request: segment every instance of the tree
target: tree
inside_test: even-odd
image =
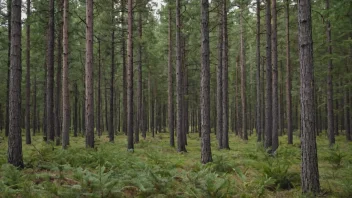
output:
[[[30,124],[30,79],[30,20],[29,22],[31,12],[30,9],[30,4],[31,6],[30,0],[27,0],[27,15],[26,34],[27,39],[26,48],[26,73],[26,113],[25,117],[26,139],[26,144],[31,144]]]
[[[216,98],[216,133],[218,141],[218,145],[219,149],[223,148],[222,142],[223,130],[223,116],[222,118],[223,113],[223,109],[222,90],[222,76],[223,72],[222,71],[223,67],[222,64],[222,55],[223,51],[222,47],[223,45],[223,23],[222,10],[221,8],[223,3],[221,2],[224,0],[218,0],[218,16],[219,20],[218,25],[218,54],[217,75]]]
[[[63,54],[63,66],[62,83],[63,81],[62,88],[62,98],[63,112],[62,133],[62,145],[63,149],[66,149],[68,144],[69,144],[69,121],[70,123],[69,116],[70,107],[69,96],[69,82],[68,75],[69,77],[68,68],[68,52],[69,48],[68,44],[68,16],[69,0],[63,0]],[[77,134],[77,97],[75,94],[75,118],[74,129],[76,136]],[[77,89],[77,85],[75,83],[75,89]]]
[[[21,8],[22,0],[13,0],[11,6],[11,52],[10,61],[11,65],[10,69],[9,96],[9,125],[8,148],[8,163],[9,163],[17,167],[24,168],[22,153],[21,121],[21,62]]]
[[[240,55],[241,67],[241,92],[242,112],[242,132],[243,138],[244,140],[248,140],[247,127],[247,121],[246,110],[247,112],[246,103],[246,92],[245,94],[246,88],[246,65],[245,46],[244,36],[243,12],[244,6],[243,2],[241,2],[240,21],[240,27],[241,31],[240,35],[241,39],[241,51]]]
[[[111,20],[112,24],[111,41],[111,71],[110,90],[110,103],[109,130],[109,140],[110,142],[114,142],[114,87],[115,79],[114,81],[115,73],[115,25],[114,4],[114,0],[112,0],[112,16]]]
[[[298,0],[298,13],[299,35],[299,49],[300,70],[301,84],[300,88],[301,108],[301,126],[302,130],[301,139],[301,155],[302,159],[301,174],[301,185],[303,193],[312,193],[317,194],[320,190],[318,166],[316,140],[316,136],[314,132],[314,107],[313,103],[314,101],[313,96],[314,90],[313,51],[312,29],[311,10],[311,0]]]
[[[289,14],[289,10],[290,0],[286,0],[285,2],[286,6],[285,14],[286,18],[286,106],[287,122],[287,126],[288,144],[293,144],[293,138],[292,119],[292,98],[291,94],[292,86],[291,78],[291,74],[290,49],[290,33]]]
[[[210,53],[209,44],[209,4],[208,0],[202,0],[201,5],[201,52],[202,56],[201,73],[201,98],[200,96],[201,102],[201,160],[203,164],[210,162],[212,162],[212,158],[210,138],[210,64],[209,57]]]
[[[47,45],[48,43],[47,52],[47,72],[46,93],[46,120],[47,142],[54,141],[55,132],[54,119],[54,100],[53,96],[54,84],[54,43],[55,37],[54,39],[55,34],[54,29],[55,24],[54,21],[54,11],[55,13],[54,4],[54,0],[49,0],[49,15],[48,34],[48,38]]]
[[[138,32],[139,36],[138,51],[138,72],[137,95],[138,93],[137,100],[137,118],[135,136],[135,143],[138,143],[139,141],[139,132],[142,128],[143,131],[143,118],[142,111],[143,108],[142,103],[142,71],[142,40],[143,32],[142,15],[143,11],[142,9],[144,5],[145,4],[141,3],[141,7],[139,11],[138,20]]]
[[[176,0],[176,77],[177,95],[177,99],[176,103],[177,107],[177,115],[176,122],[177,134],[178,152],[185,152],[187,151],[185,145],[185,139],[182,137],[185,136],[183,124],[183,93],[183,82],[182,78],[181,47],[181,25],[180,16],[181,18],[180,9],[181,8],[180,1],[182,0]]]
[[[332,73],[333,67],[332,58],[330,57],[328,63],[327,85],[327,107],[328,117],[327,115],[328,121],[328,125],[329,145],[331,146],[335,143],[334,124],[333,95]],[[331,33],[330,21],[331,20],[327,19],[326,26],[327,42],[328,46],[327,51],[329,55],[330,56],[332,55]],[[330,4],[329,0],[326,0],[326,8],[329,12]]]
[[[85,87],[86,85],[85,94],[85,123],[86,145],[87,148],[94,148],[94,103],[93,105],[94,100],[93,95],[94,97],[93,90],[93,0],[86,0],[86,51],[85,74]]]
[[[222,5],[223,29],[223,40],[222,51],[223,49],[222,56],[222,87],[222,98],[223,102],[222,119],[223,123],[222,128],[222,147],[225,149],[229,149],[229,140],[228,136],[229,124],[229,107],[228,86],[228,46],[227,15],[227,10],[226,0],[224,0]]]
[[[257,67],[256,76],[256,123],[257,141],[260,142],[261,140],[262,129],[261,126],[261,92],[260,73],[260,0],[257,0],[256,3],[256,17],[257,21],[256,26],[256,52],[256,69]]]
[[[272,10],[271,8],[272,14],[272,35],[271,39],[272,45],[271,43],[272,49],[272,95],[272,100],[273,98],[272,107],[272,151],[275,152],[279,145],[278,136],[278,126],[279,118],[278,109],[279,105],[278,96],[278,63],[277,42],[277,13],[276,0],[272,0]]]
[[[133,136],[133,39],[132,41],[133,33],[133,0],[128,0],[128,30],[127,51],[128,62],[127,75],[127,128],[128,142],[127,149],[133,151],[134,147]]]
[[[272,146],[272,93],[272,69],[271,48],[272,50],[271,41],[271,0],[266,0],[266,53],[266,94],[265,115],[265,145],[264,143],[265,148],[268,148]]]
[[[168,16],[168,43],[169,41],[168,50],[168,122],[170,137],[170,146],[174,147],[174,116],[173,87],[173,74],[172,55],[172,47],[173,49],[172,42],[172,18],[171,1],[169,1]]]

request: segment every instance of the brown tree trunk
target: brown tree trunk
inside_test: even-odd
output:
[[[211,145],[210,140],[210,80],[210,63],[209,59],[210,54],[209,41],[209,4],[208,0],[202,0],[201,5],[201,55],[202,53],[201,60],[201,94],[200,98],[201,108],[201,163],[205,164],[212,161]]]
[[[223,103],[222,94],[222,76],[223,72],[222,71],[223,67],[222,64],[222,55],[223,51],[222,47],[223,45],[223,24],[222,9],[221,9],[223,2],[223,0],[218,0],[218,29],[218,58],[217,73],[217,77],[216,98],[216,127],[216,133],[218,141],[218,148],[221,149],[223,148],[222,142],[223,130],[223,116],[222,118],[223,112],[223,106],[222,101]]]
[[[285,5],[286,3],[286,10],[285,14],[286,18],[286,108],[287,122],[287,126],[288,144],[293,144],[293,138],[292,119],[292,100],[291,91],[292,87],[291,74],[290,52],[290,35],[289,10],[290,0],[286,0]]]
[[[182,0],[176,0],[176,74],[177,96],[177,116],[176,120],[177,124],[176,126],[177,130],[177,134],[178,152],[185,152],[187,151],[185,146],[184,137],[183,139],[184,133],[183,122],[183,94],[182,87],[183,89],[182,83],[183,85],[182,75],[181,44],[181,22],[180,20],[181,16],[180,11],[181,7],[180,2]]]
[[[133,119],[133,39],[132,41],[133,33],[133,0],[128,0],[128,27],[127,54],[128,58],[127,79],[127,126],[128,144],[127,149],[133,151],[134,147],[133,136],[133,124],[134,126]]]
[[[265,145],[264,143],[265,148],[268,148],[272,146],[272,126],[273,122],[272,117],[272,65],[271,48],[272,50],[271,41],[271,0],[266,0],[266,34],[267,38],[266,55],[266,97],[265,114],[266,112],[265,119]]]
[[[112,12],[112,23],[113,29],[111,35],[111,70],[110,89],[110,106],[109,125],[109,140],[110,142],[114,142],[114,89],[115,65],[115,29],[114,25],[115,25],[114,19],[114,15]],[[112,8],[114,8],[114,1],[112,1]]]
[[[11,12],[12,8],[11,7],[12,5],[11,0],[7,0],[7,12],[8,32],[8,41],[9,39],[8,46],[8,54],[7,58],[8,58],[7,64],[8,68],[7,73],[8,73],[7,77],[7,81],[6,102],[6,110],[5,127],[5,136],[8,137],[9,133],[9,100],[10,88],[9,90],[10,82],[10,77],[11,51],[11,24],[12,16]]]
[[[74,118],[73,122],[74,128],[74,137],[77,137],[78,133],[78,129],[80,132],[81,128],[79,123],[81,122],[80,121],[79,114],[80,110],[78,106],[79,106],[78,101],[78,90],[77,83],[75,83],[74,86]],[[64,132],[63,130],[63,134],[64,136]],[[63,104],[65,104],[64,102]],[[78,126],[79,124],[79,128]],[[65,57],[65,54],[64,55]],[[64,91],[63,92],[64,94]],[[64,130],[64,127],[63,128]]]
[[[30,5],[31,5],[30,0],[27,0],[27,11],[26,30],[26,55],[26,113],[25,118],[26,138],[26,144],[31,144],[30,122],[30,77],[30,14],[31,16]]]
[[[247,107],[246,100],[246,92],[245,94],[246,88],[246,70],[245,66],[246,62],[245,51],[244,30],[243,17],[243,12],[244,6],[242,3],[241,7],[240,16],[240,27],[241,31],[240,35],[241,39],[241,51],[240,55],[241,67],[241,92],[242,112],[242,130],[243,138],[244,140],[248,140],[247,128],[247,124],[246,113],[247,110],[246,105]]]
[[[101,125],[102,121],[101,110],[102,107],[101,102],[101,41],[102,40],[98,39],[98,91],[97,110],[97,131],[99,138],[102,134],[102,129]]]
[[[54,96],[53,92],[54,88],[54,39],[55,41],[54,35],[55,37],[54,27],[55,23],[54,22],[54,11],[55,13],[54,4],[54,0],[49,0],[49,14],[48,35],[48,40],[47,45],[48,43],[47,52],[47,70],[46,99],[46,122],[47,140],[48,142],[53,141],[54,141],[55,132],[54,119],[54,100],[53,96]]]
[[[228,132],[229,130],[229,106],[228,85],[228,41],[227,20],[227,13],[228,9],[226,4],[227,0],[224,0],[222,6],[223,28],[223,42],[222,51],[223,49],[222,56],[222,101],[223,99],[222,105],[223,103],[222,109],[223,107],[222,114],[222,119],[223,123],[222,128],[222,147],[225,149],[230,149],[229,144]]]
[[[22,153],[21,123],[20,124],[21,118],[21,59],[21,6],[22,0],[13,0],[11,6],[11,49],[11,57],[10,64],[11,62],[9,89],[9,125],[8,148],[7,156],[8,158],[8,162],[16,167],[22,168],[24,167]]]
[[[278,136],[278,124],[279,120],[278,109],[278,65],[277,44],[277,21],[276,0],[272,0],[272,10],[271,8],[272,14],[272,34],[271,39],[272,45],[271,43],[272,49],[272,101],[273,99],[272,106],[272,152],[275,152],[279,145]]]
[[[64,1],[63,6],[63,70],[62,83],[63,81],[62,87],[63,111],[62,134],[62,145],[63,149],[66,149],[69,144],[69,127],[70,123],[69,116],[70,112],[69,89],[69,82],[68,76],[69,78],[68,65],[68,47],[69,49],[68,42],[68,29],[69,23],[68,19],[69,5],[69,0],[62,0]],[[76,138],[77,134],[77,94],[78,96],[77,84],[75,84],[75,93],[74,116],[74,135]]]
[[[139,12],[138,25],[139,40],[138,47],[138,75],[137,94],[138,94],[137,98],[138,102],[137,107],[137,119],[136,126],[137,130],[135,132],[135,143],[138,143],[139,141],[139,131],[143,129],[143,122],[142,107],[143,109],[142,102],[142,97],[143,99],[142,92],[142,35],[143,31],[142,22],[142,10],[141,8]],[[143,4],[142,4],[143,6],[145,5]]]
[[[260,0],[257,0],[256,3],[256,16],[257,21],[256,43],[256,69],[257,67],[256,76],[256,126],[257,138],[257,142],[261,142],[262,140],[261,136],[262,132],[261,123],[261,90],[260,71]]]
[[[172,40],[172,12],[170,2],[172,1],[169,1],[168,20],[169,20],[168,25],[168,43],[169,41],[168,50],[168,121],[170,137],[170,146],[174,147],[174,121],[173,123],[174,118],[173,89],[173,74],[172,55],[172,47],[173,49]]]
[[[121,48],[122,53],[122,57],[123,77],[123,83],[122,81],[123,87],[123,112],[122,117],[123,123],[122,125],[123,131],[127,136],[127,74],[126,67],[127,69],[126,58],[127,60],[126,53],[126,48],[125,29],[125,17],[124,19],[125,14],[126,4],[126,0],[121,0],[122,13],[121,14],[122,32],[121,30],[122,46],[122,50]]]
[[[334,121],[333,102],[333,93],[332,74],[333,66],[331,57],[330,59],[329,57],[328,64],[327,84],[327,107],[328,117],[327,115],[328,121],[328,129],[329,141],[329,145],[332,146],[335,142],[334,125]],[[331,36],[330,21],[328,18],[326,24],[327,26],[327,31],[326,29],[327,38],[327,42],[328,46],[327,51],[330,57],[332,54],[332,49]],[[326,0],[326,9],[329,13],[329,9],[330,5],[329,0]]]
[[[86,148],[94,148],[94,107],[93,78],[93,0],[86,0],[86,52],[85,75],[85,87],[86,85],[85,94],[85,120]]]
[[[38,124],[37,117],[38,119],[37,114],[37,102],[36,98],[37,90],[37,78],[35,73],[34,80],[34,84],[33,101],[33,127],[32,125],[33,129],[33,136],[35,136]]]
[[[300,49],[299,53],[300,61],[300,69],[301,85],[300,89],[301,103],[302,132],[301,141],[301,155],[302,159],[301,174],[301,187],[303,193],[312,193],[314,194],[319,193],[320,189],[317,154],[316,137],[314,131],[314,115],[313,102],[314,100],[313,95],[314,91],[313,54],[312,26],[311,13],[311,4],[310,0],[298,0],[298,12],[299,34],[299,43]]]

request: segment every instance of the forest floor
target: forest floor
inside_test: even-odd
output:
[[[6,164],[7,140],[2,137],[0,139],[0,197],[63,197],[67,198],[72,197],[281,197],[301,197],[300,186],[300,154],[298,137],[294,135],[294,145],[286,145],[287,136],[280,137],[280,146],[275,157],[269,156],[252,135],[247,143],[231,134],[230,139],[230,150],[216,150],[216,137],[212,134],[212,150],[214,162],[204,165],[200,164],[200,140],[197,134],[188,134],[188,140],[187,153],[179,153],[169,146],[168,134],[157,134],[154,138],[148,137],[136,144],[134,153],[126,151],[126,136],[118,135],[115,139],[115,143],[109,143],[106,135],[96,139],[96,149],[85,149],[84,137],[70,137],[70,147],[66,150],[62,150],[60,146],[55,146],[44,143],[40,135],[33,137],[32,145],[27,145],[23,141],[23,147],[25,167],[22,171]],[[322,190],[321,197],[352,197],[352,144],[346,142],[344,135],[336,138],[337,142],[334,148],[329,148],[326,136],[317,137],[319,162],[320,182]]]

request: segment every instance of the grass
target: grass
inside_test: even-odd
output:
[[[0,197],[161,197],[301,197],[300,186],[300,154],[298,137],[295,137],[295,145],[286,145],[287,136],[280,137],[280,146],[275,157],[269,156],[253,135],[247,142],[230,134],[230,150],[216,150],[216,138],[212,133],[212,148],[214,162],[204,165],[200,164],[200,144],[198,134],[189,134],[188,139],[187,153],[177,153],[176,149],[169,146],[168,134],[157,134],[155,138],[148,137],[135,145],[134,153],[128,152],[126,148],[126,138],[123,134],[117,136],[114,143],[109,143],[106,135],[96,139],[96,149],[85,149],[84,137],[70,137],[70,145],[67,150],[45,143],[40,135],[32,138],[33,145],[23,145],[25,169],[19,170],[6,163],[7,140],[3,138],[0,144]],[[319,163],[320,181],[322,188],[322,197],[352,197],[352,144],[345,141],[344,136],[337,137],[337,145],[333,148],[329,148],[327,138],[322,136],[317,138]]]

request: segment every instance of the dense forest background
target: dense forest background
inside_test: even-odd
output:
[[[12,56],[11,42],[15,37],[20,39],[20,61],[17,65],[19,83],[17,89],[19,109],[17,130],[22,132],[25,143],[34,147],[42,160],[48,146],[39,142],[48,141],[56,149],[60,145],[74,156],[74,149],[86,147],[99,147],[106,142],[113,142],[121,150],[127,135],[127,150],[138,152],[138,143],[152,150],[146,142],[152,145],[155,137],[163,138],[161,145],[176,147],[178,152],[198,153],[188,158],[195,159],[201,154],[201,163],[212,162],[219,165],[224,161],[232,162],[224,156],[215,154],[213,158],[210,148],[216,153],[225,150],[243,149],[243,153],[249,152],[247,148],[264,149],[259,156],[245,156],[259,161],[264,155],[269,164],[274,162],[270,157],[280,156],[279,170],[290,155],[279,153],[301,148],[308,156],[317,155],[315,136],[318,136],[318,146],[332,165],[340,168],[342,158],[347,160],[340,174],[351,173],[351,118],[350,107],[352,103],[352,2],[348,0],[321,0],[303,1],[279,0],[266,1],[242,0],[213,0],[206,6],[208,1],[192,0],[163,1],[99,0],[92,1],[70,0],[44,0],[20,1],[0,0],[0,136],[0,144],[4,145],[9,135],[9,147],[20,143],[11,142],[11,92],[12,69],[16,70],[10,60]],[[299,49],[312,44],[312,78],[302,78],[302,57]],[[310,33],[300,34],[300,8],[300,4],[309,5]],[[17,15],[22,13],[20,31],[14,34],[10,24],[17,24],[12,12],[18,3],[22,8]],[[312,85],[312,96],[309,104],[302,100],[305,81]],[[307,103],[313,116],[311,131],[306,132],[306,112],[302,110]],[[284,189],[292,189],[294,181],[286,175],[288,181],[265,186],[267,190],[276,185]],[[302,185],[302,192],[320,192],[320,188],[313,185],[306,188]],[[237,169],[229,170],[223,172],[234,171],[243,182],[249,176]],[[344,192],[346,196],[352,195],[351,190],[331,189],[331,194]],[[31,162],[12,161],[9,156],[9,163],[22,167]],[[313,153],[304,147],[305,140],[314,146]],[[269,192],[251,192],[248,188],[241,191],[262,196]],[[293,164],[300,166],[297,161],[284,168],[284,176]],[[313,40],[302,44],[300,40],[310,36]],[[314,134],[306,139],[306,133]],[[113,145],[108,145],[108,149],[114,149]],[[25,160],[29,156],[25,149]],[[43,151],[37,150],[38,143]],[[348,153],[341,155],[341,149]],[[194,150],[195,145],[202,151]],[[219,187],[219,193],[225,190]],[[125,152],[122,156],[129,157]]]

